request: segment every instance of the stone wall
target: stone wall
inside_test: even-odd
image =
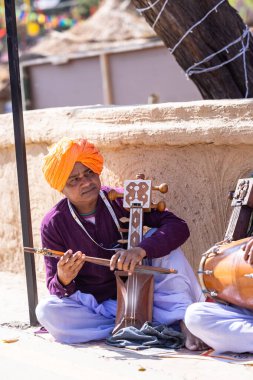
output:
[[[191,232],[191,237],[183,248],[194,269],[198,267],[201,254],[212,245],[223,238],[231,212],[230,202],[227,198],[227,192],[235,187],[237,180],[247,176],[253,172],[253,100],[227,100],[225,101],[208,101],[125,107],[82,107],[49,109],[24,112],[24,119],[33,234],[35,246],[40,246],[39,225],[44,214],[61,196],[49,187],[42,176],[40,167],[42,157],[47,151],[47,146],[57,141],[63,136],[86,137],[99,147],[105,158],[105,165],[102,176],[102,182],[111,185],[122,185],[124,179],[135,178],[136,173],[142,172],[156,184],[167,182],[170,190],[165,196],[167,207],[188,222]],[[24,270],[22,246],[22,232],[21,228],[12,118],[10,114],[0,116],[0,207],[3,221],[0,225],[0,270],[20,272]],[[43,272],[43,261],[41,257],[36,257],[36,265],[38,273]],[[156,200],[161,199],[161,195],[156,194]]]

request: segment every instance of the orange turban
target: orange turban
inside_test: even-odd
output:
[[[76,139],[62,138],[59,142],[55,144],[49,149],[49,153],[44,157],[43,161],[42,170],[46,180],[51,187],[59,191],[62,191],[66,183],[68,178],[71,173],[76,162],[80,162],[97,174],[101,174],[103,167],[103,158],[102,156],[92,143],[90,143],[86,140],[81,138]]]

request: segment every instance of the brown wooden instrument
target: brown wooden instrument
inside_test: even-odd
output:
[[[242,248],[248,241],[252,231],[253,192],[253,178],[238,179],[236,190],[230,193],[231,205],[233,209],[223,241],[217,244],[213,247],[203,254],[198,271],[200,284],[204,293],[218,301],[229,303],[246,308],[253,309],[253,267],[244,260],[244,252]]]
[[[230,192],[229,197],[232,201],[231,206],[233,207],[233,211],[229,221],[227,231],[226,231],[224,240],[229,240],[229,241],[242,239],[243,238],[249,236],[251,227],[250,225],[252,217],[253,207],[253,178],[238,179],[237,185],[235,191]]]
[[[129,276],[127,272],[121,271],[115,271],[117,287],[117,311],[115,325],[113,333],[124,327],[132,326],[139,328],[147,321],[152,321],[153,305],[154,279],[152,274],[140,273],[134,273]],[[158,190],[163,193],[167,193],[168,189],[167,183],[159,186],[153,187],[150,180],[145,180],[144,174],[138,174],[136,180],[128,180],[124,182],[124,193],[123,195],[113,191],[109,193],[109,198],[112,200],[123,196],[123,206],[130,211],[130,215],[129,219],[121,219],[121,222],[129,222],[128,232],[127,249],[134,248],[141,242],[143,234],[143,211],[149,212],[153,208],[157,208],[159,212],[165,210],[165,203],[162,201],[157,204],[152,204],[151,197],[151,190]]]
[[[216,300],[246,308],[253,309],[253,267],[244,260],[244,252],[242,248],[251,238],[246,238],[230,243],[223,243],[215,245],[202,256],[198,272],[199,278],[203,293],[210,296]]]
[[[139,272],[146,273],[144,272],[152,273],[156,273],[167,274],[176,273],[178,272],[174,269],[163,268],[159,267],[155,267],[143,265],[136,265],[134,272]],[[29,253],[41,254],[41,255],[45,256],[54,257],[58,258],[64,255],[64,252],[49,249],[45,248],[37,248],[39,249],[28,247],[24,247],[24,252]],[[85,261],[99,265],[110,267],[110,260],[100,258],[92,257],[85,255]]]

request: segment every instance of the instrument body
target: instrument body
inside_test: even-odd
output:
[[[201,260],[198,272],[200,284],[203,292],[218,301],[229,303],[242,307],[253,309],[253,267],[244,260],[244,252],[242,248],[249,240],[251,238],[246,238],[234,242],[217,245],[212,248],[203,255]]]
[[[115,271],[117,286],[117,310],[114,333],[124,327],[132,326],[139,328],[147,321],[152,321],[153,307],[154,279],[153,274],[140,273],[136,273],[130,276],[129,276],[127,272],[121,271]]]

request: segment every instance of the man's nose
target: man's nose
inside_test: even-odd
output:
[[[87,177],[89,176],[85,177],[87,176],[82,176],[81,179],[81,184],[87,186],[89,186],[91,182],[91,178]]]

